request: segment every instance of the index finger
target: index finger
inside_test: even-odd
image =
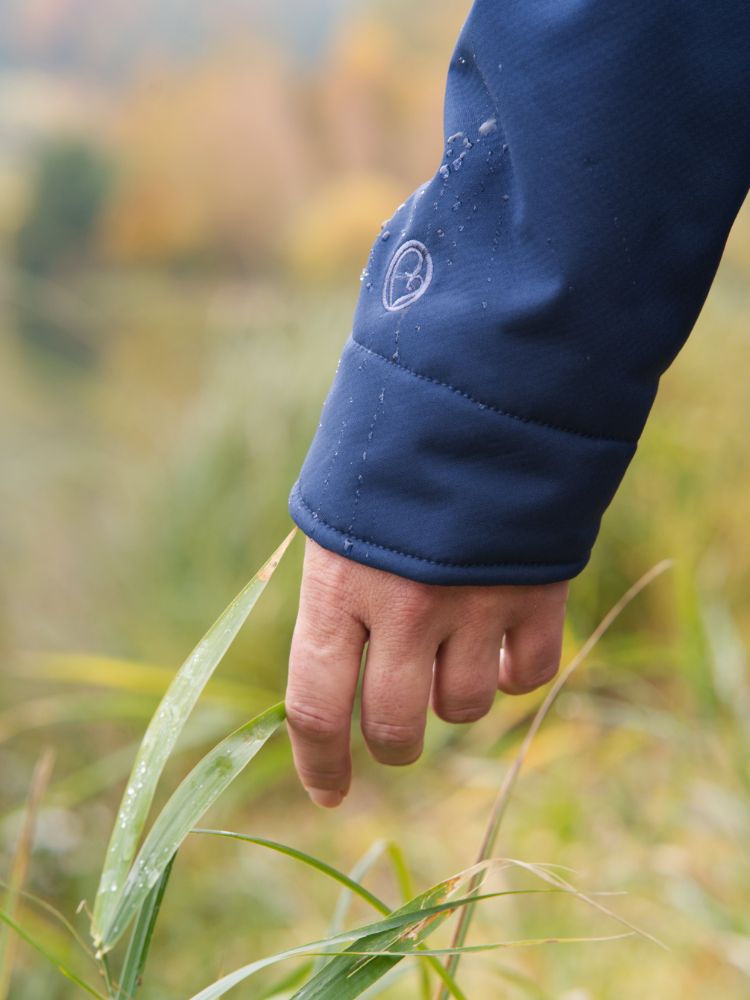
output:
[[[291,646],[285,703],[288,727],[296,770],[311,799],[322,807],[338,806],[349,789],[351,778],[350,734],[353,708],[362,654],[367,635],[364,625],[349,612],[333,603],[317,590],[312,594],[307,594],[303,579],[303,587],[298,615]]]

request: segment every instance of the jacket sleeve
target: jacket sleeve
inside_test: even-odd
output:
[[[571,578],[586,566],[601,520],[632,457],[663,374],[694,326],[750,180],[750,5],[744,0],[708,4],[703,0],[475,0],[450,62],[444,108],[445,154],[438,170],[399,207],[375,241],[365,270],[353,324],[309,452],[289,498],[291,516],[304,532],[335,553],[412,579],[439,584],[535,584]]]

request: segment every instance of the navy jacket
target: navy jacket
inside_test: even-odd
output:
[[[308,455],[290,497],[290,515],[305,533],[340,555],[413,579],[439,584],[533,584],[571,578],[586,565],[605,510],[631,460],[663,373],[689,335],[711,284],[730,228],[750,182],[750,2],[739,0],[475,0],[450,62],[445,101],[445,153],[437,172],[399,207],[376,240],[365,269],[353,326]]]

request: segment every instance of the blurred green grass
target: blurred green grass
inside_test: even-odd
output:
[[[8,871],[22,804],[41,748],[55,747],[55,771],[40,820],[29,888],[70,914],[82,897],[91,902],[114,810],[142,730],[169,676],[205,629],[289,530],[285,500],[312,435],[353,312],[359,267],[350,215],[377,233],[377,207],[395,185],[406,194],[432,161],[425,122],[398,178],[388,175],[379,135],[408,133],[415,106],[438,106],[447,40],[455,35],[456,10],[441,0],[435,28],[418,54],[424,62],[424,86],[401,112],[388,68],[400,58],[397,41],[353,23],[335,58],[319,117],[375,124],[368,150],[334,131],[320,162],[300,161],[319,186],[286,210],[306,212],[310,246],[316,246],[316,205],[329,203],[331,176],[342,178],[341,229],[316,255],[299,246],[291,266],[233,268],[208,260],[111,259],[101,251],[71,268],[19,275],[6,225],[0,226],[0,874]],[[587,1000],[746,998],[750,993],[750,861],[750,679],[750,534],[748,530],[750,391],[750,210],[745,205],[697,328],[664,380],[637,456],[608,514],[590,566],[572,587],[566,650],[573,651],[630,583],[661,558],[672,557],[676,566],[629,608],[548,719],[515,795],[496,853],[574,866],[581,888],[628,890],[616,907],[671,945],[668,953],[641,941],[550,948],[464,959],[460,978],[472,1000],[500,996]],[[209,824],[295,844],[347,871],[378,837],[399,839],[420,889],[472,863],[497,786],[538,697],[499,699],[490,717],[471,727],[452,727],[431,717],[423,759],[405,770],[376,766],[354,732],[355,782],[341,811],[315,811],[294,777],[285,740],[268,749],[211,814]],[[337,897],[334,887],[259,848],[195,838],[181,852],[154,945],[155,1000],[181,1000],[220,972],[324,932]],[[282,696],[303,552],[298,539],[214,681],[167,778],[169,788],[220,734]],[[480,910],[471,941],[601,932],[591,914],[568,899],[522,897]],[[15,1000],[68,1000],[72,989],[21,947],[11,995]],[[28,905],[22,918],[64,956],[68,940]],[[399,889],[383,864],[370,874],[372,889],[395,905]],[[342,288],[327,283],[332,259],[348,261],[353,280]],[[388,1000],[413,998],[416,972],[389,987]],[[539,985],[535,992],[506,978],[510,967]],[[191,109],[203,90],[188,88],[181,107]],[[28,337],[30,313],[37,323],[45,337]]]

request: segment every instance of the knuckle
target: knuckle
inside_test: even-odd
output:
[[[556,661],[548,661],[537,669],[534,678],[538,686],[545,685],[554,679],[558,672],[559,666]]]
[[[312,787],[325,790],[340,790],[342,785],[347,783],[344,771],[340,768],[326,767],[317,765],[313,766],[298,765],[298,775],[304,787]]]
[[[469,701],[452,701],[439,703],[435,709],[437,715],[444,721],[452,723],[471,723],[479,720],[488,714],[493,704],[493,700],[483,699],[474,699]]]
[[[529,692],[537,689],[547,684],[557,675],[560,661],[547,657],[536,659],[529,665],[522,675],[516,679],[518,686]]]
[[[400,617],[410,622],[420,622],[431,616],[435,607],[435,597],[429,586],[416,583],[413,583],[401,589],[397,596],[397,604]]]
[[[307,661],[322,662],[328,661],[340,654],[341,642],[334,622],[320,618],[315,621],[315,630],[296,634],[293,641],[291,655],[294,659],[303,664]]]
[[[338,713],[331,711],[330,707],[324,708],[298,698],[288,698],[285,704],[287,724],[293,729],[311,739],[323,742],[328,741],[339,735],[345,724],[344,718]]]
[[[355,590],[352,571],[353,563],[349,560],[327,553],[334,560],[323,567],[306,568],[303,573],[302,587],[300,597],[300,607],[306,617],[314,620],[316,629],[327,623],[329,627],[335,627],[336,622],[349,611],[352,606]]]
[[[421,743],[422,735],[421,727],[412,723],[401,723],[383,720],[373,720],[363,723],[363,732],[368,743],[399,750],[408,750]]]
[[[508,602],[503,590],[492,587],[477,587],[472,593],[468,605],[467,612],[473,618],[483,623],[488,617],[492,617]]]

